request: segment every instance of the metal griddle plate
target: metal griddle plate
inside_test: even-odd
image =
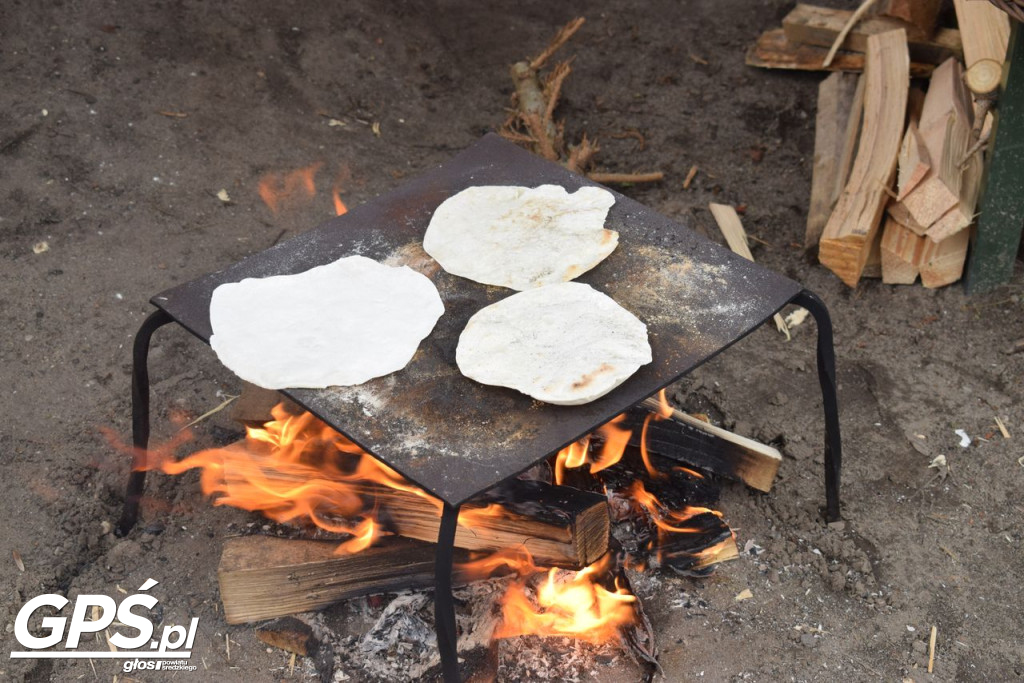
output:
[[[577,279],[611,296],[648,325],[654,360],[611,393],[589,404],[569,407],[544,404],[510,389],[482,385],[461,376],[454,360],[458,338],[470,316],[486,306],[515,293],[509,289],[484,285],[443,272],[420,248],[432,211],[445,199],[470,186],[559,184],[571,191],[593,182],[529,153],[490,134],[446,164],[311,231],[221,270],[164,292],[151,301],[207,343],[211,334],[209,302],[216,286],[245,278],[297,273],[355,253],[387,263],[406,263],[432,277],[447,310],[405,369],[355,387],[289,390],[284,393],[420,486],[449,503],[458,504],[537,463],[677,379],[762,324],[801,290],[800,285],[739,257],[617,192],[606,225],[620,233],[618,248],[599,266]]]

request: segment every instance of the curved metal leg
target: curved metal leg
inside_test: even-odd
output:
[[[136,334],[133,347],[132,390],[132,428],[134,452],[132,470],[130,474],[125,496],[125,504],[115,532],[120,536],[127,534],[137,522],[140,502],[144,488],[146,473],[143,460],[145,451],[148,446],[150,432],[148,356],[152,334],[161,327],[173,321],[172,317],[162,310],[157,310],[147,317]]]
[[[452,576],[454,543],[459,510],[459,506],[453,506],[445,501],[443,509],[437,543],[435,561],[435,626],[443,676],[445,683],[459,683],[460,679],[457,648],[458,639],[454,600],[452,592]]]
[[[826,518],[828,522],[839,521],[841,517],[840,507],[841,445],[836,384],[835,358],[832,323],[826,306],[816,294],[805,289],[793,299],[792,303],[806,308],[815,319],[818,331],[817,346],[817,367],[823,400],[825,424],[825,446],[824,457],[826,500]]]

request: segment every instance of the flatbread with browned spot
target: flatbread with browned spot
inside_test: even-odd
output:
[[[615,199],[611,192],[597,187],[583,187],[572,193],[557,185],[542,185],[535,188],[516,186],[476,186],[468,188],[447,199],[435,210],[424,237],[423,247],[447,272],[482,283],[523,290],[571,280],[593,268],[615,250],[619,233],[603,228],[606,216]]]
[[[464,375],[481,383],[512,388],[544,402],[562,405],[576,405],[590,402],[610,392],[653,358],[645,324],[606,295],[585,284],[568,282],[550,285],[516,294],[483,309],[471,317],[460,337],[456,352],[457,365]]]

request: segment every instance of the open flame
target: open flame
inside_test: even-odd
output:
[[[552,568],[547,571],[546,578],[531,592],[530,587],[541,574],[514,582],[502,599],[502,621],[494,633],[494,638],[506,638],[527,635],[550,636],[569,636],[597,644],[613,641],[618,638],[620,629],[636,621],[635,597],[616,580],[614,590],[606,589],[597,579],[607,568],[611,554],[599,561],[577,572]]]
[[[421,497],[435,505],[440,515],[441,503],[309,413],[291,415],[281,404],[272,409],[273,420],[258,428],[247,428],[246,441],[225,447],[203,450],[176,461],[165,448],[147,453],[146,469],[158,469],[168,474],[178,474],[194,469],[201,469],[200,483],[204,493],[213,496],[215,505],[228,505],[261,513],[277,522],[311,522],[320,528],[333,533],[350,534],[353,538],[339,545],[338,553],[354,553],[367,547],[383,533],[371,514],[367,514],[367,498],[373,500],[373,485],[394,489]],[[351,522],[352,517],[361,519],[356,525]]]
[[[293,208],[312,200],[316,195],[315,177],[323,166],[323,162],[316,162],[307,166],[291,171],[265,174],[258,180],[258,193],[264,203],[276,217],[285,208]],[[331,189],[331,195],[336,216],[347,212],[347,207],[341,198],[342,182],[350,176],[351,172],[341,172],[337,177]]]
[[[311,523],[326,531],[349,536],[335,549],[338,554],[355,554],[371,546],[377,538],[395,529],[379,520],[376,493],[383,487],[415,495],[431,502],[440,517],[442,504],[310,413],[292,414],[281,403],[272,410],[272,420],[259,427],[247,428],[245,441],[225,447],[202,450],[177,461],[172,454],[182,440],[151,450],[135,460],[145,468],[176,474],[199,468],[202,491],[214,498],[214,503],[260,512],[276,522]],[[609,553],[593,564],[577,572],[538,566],[523,547],[495,552],[459,566],[462,575],[482,578],[496,573],[515,574],[502,600],[502,620],[494,635],[497,639],[526,635],[575,637],[597,644],[617,640],[621,629],[637,621],[636,598],[610,574],[614,553]],[[568,470],[586,465],[595,474],[621,461],[633,432],[624,426],[624,413],[596,430],[604,442],[594,449],[588,436],[564,448],[555,458],[554,479],[562,485]],[[659,543],[664,535],[701,533],[699,516],[708,514],[721,517],[721,513],[702,507],[668,508],[638,480],[625,491],[632,505],[643,511],[656,527]],[[459,526],[482,529],[506,513],[498,504],[462,509]],[[646,426],[659,415],[650,414],[645,421],[640,445],[643,460],[653,480],[666,475],[655,470],[646,451]],[[716,546],[695,552],[694,557],[706,557],[709,564],[721,558],[722,547]],[[676,465],[681,470],[699,477],[698,473]]]
[[[502,619],[492,637],[500,639],[527,635],[572,637],[596,644],[611,642],[618,638],[620,629],[636,622],[635,597],[614,578],[611,589],[605,587],[613,559],[611,552],[582,570],[574,571],[555,568],[545,569],[536,565],[528,551],[520,549],[513,551],[499,551],[477,560],[460,565],[460,572],[476,577],[487,577],[497,572],[517,574],[502,597]]]

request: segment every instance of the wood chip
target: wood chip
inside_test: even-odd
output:
[[[1004,439],[1010,439],[1011,437],[1002,419],[998,415],[995,418],[996,425]]]
[[[682,187],[685,191],[689,189],[698,171],[698,165],[692,165],[687,174],[684,180]]]
[[[49,250],[48,242],[44,241],[41,241],[33,245],[32,250],[34,254],[40,254],[45,252]]]
[[[735,596],[734,601],[738,602],[754,598],[750,589],[745,589]]]
[[[937,634],[937,627],[933,625],[931,628],[929,643],[929,657],[927,670],[929,674],[933,673],[935,650]]]
[[[166,117],[175,118],[186,118],[190,115],[184,112],[168,111],[161,110],[156,113]]]
[[[222,202],[227,203],[231,201],[230,197],[226,189],[221,189],[216,193],[216,197]]]
[[[710,203],[709,207],[715,219],[731,250],[737,254],[753,262],[754,260],[747,241],[747,237],[736,210],[729,205]],[[778,330],[786,336],[788,342],[791,338],[788,326],[780,314],[776,313],[774,319]]]
[[[21,572],[25,572],[25,567],[22,558],[20,554],[17,550],[12,550],[12,556],[17,567]]]

